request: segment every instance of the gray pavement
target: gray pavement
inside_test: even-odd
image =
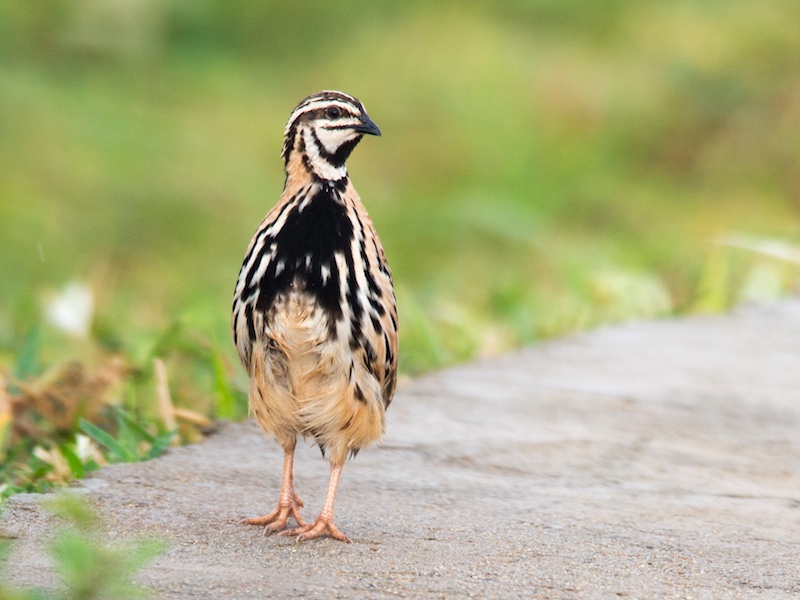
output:
[[[281,451],[253,423],[223,424],[201,444],[173,450],[155,462],[108,466],[80,484],[108,521],[108,536],[115,540],[145,533],[169,541],[168,550],[139,575],[159,598],[632,598],[653,599],[800,598],[800,299],[741,309],[730,315],[621,325],[534,346],[511,355],[434,373],[401,387],[389,413],[386,441],[346,464],[336,508],[337,525],[355,542],[350,545],[328,539],[296,543],[290,537],[262,537],[259,528],[237,524],[242,517],[262,514],[274,505],[280,481]],[[53,582],[43,547],[54,525],[33,494],[12,499],[0,527],[17,538],[7,572],[18,585]],[[322,505],[329,469],[316,448],[300,444],[296,466],[296,489],[306,504],[303,515],[311,519]]]

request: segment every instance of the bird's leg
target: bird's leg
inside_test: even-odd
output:
[[[301,526],[293,530],[289,530],[282,532],[282,534],[291,535],[296,535],[298,541],[301,541],[318,537],[326,534],[336,539],[346,542],[350,542],[349,538],[345,535],[334,525],[333,518],[333,507],[338,485],[342,470],[344,461],[339,462],[331,462],[331,471],[328,489],[326,499],[323,507],[319,515],[314,523]]]
[[[272,533],[284,529],[287,521],[290,516],[294,518],[300,528],[306,525],[299,513],[299,509],[303,507],[303,502],[295,495],[293,484],[293,461],[296,442],[292,441],[290,445],[284,448],[284,459],[281,491],[276,509],[267,515],[260,517],[248,518],[241,522],[245,524],[256,525],[265,525],[264,534]]]

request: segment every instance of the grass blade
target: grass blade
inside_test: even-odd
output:
[[[161,456],[167,448],[177,431],[173,431],[167,432],[157,437],[144,457],[144,460],[149,460]]]
[[[138,458],[136,454],[116,440],[112,435],[82,418],[79,424],[80,429],[91,438],[98,443],[104,446],[114,455],[120,460],[124,462],[136,462]]]
[[[228,383],[224,364],[219,352],[212,349],[210,355],[210,360],[213,372],[216,396],[216,414],[219,418],[228,419],[235,419],[241,416],[238,409],[235,396]]]
[[[67,463],[73,476],[79,479],[85,477],[85,468],[77,454],[68,444],[65,444],[60,447],[60,451]]]

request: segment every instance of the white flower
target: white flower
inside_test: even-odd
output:
[[[94,457],[96,453],[96,448],[93,442],[88,436],[81,434],[76,434],[76,454],[82,463],[86,463],[90,459]]]
[[[61,330],[76,337],[85,338],[89,336],[94,307],[94,299],[92,291],[88,285],[81,283],[71,282],[63,290],[48,301],[45,310],[45,315],[48,321]]]

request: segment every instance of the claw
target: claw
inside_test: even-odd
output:
[[[351,544],[351,540],[336,527],[332,518],[320,515],[314,523],[300,526],[298,528],[281,531],[281,535],[290,535],[297,536],[297,542],[299,542],[328,535],[333,538]]]
[[[263,534],[266,535],[283,530],[286,526],[287,521],[289,517],[294,518],[300,528],[307,526],[307,525],[300,515],[299,509],[303,507],[303,502],[295,495],[293,501],[287,502],[280,502],[277,508],[268,515],[244,519],[239,523],[250,525],[265,525]]]

